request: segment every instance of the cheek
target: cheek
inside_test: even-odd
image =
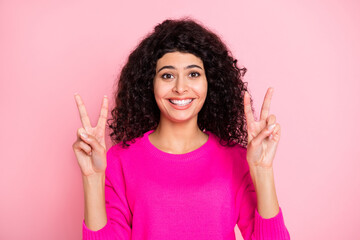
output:
[[[194,86],[193,89],[200,98],[206,98],[208,87],[207,82],[204,82],[204,83]]]
[[[154,82],[154,94],[155,96],[159,96],[161,93],[161,86],[156,82]]]
[[[206,97],[208,89],[208,84],[207,81],[204,85],[204,94]]]
[[[165,98],[170,90],[171,90],[168,85],[160,84],[155,83],[154,86],[154,92],[155,98],[157,101],[161,101],[163,97],[164,98]]]

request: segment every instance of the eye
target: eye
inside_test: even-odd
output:
[[[171,74],[166,73],[161,76],[163,79],[167,79],[173,77]]]
[[[196,77],[200,76],[200,73],[196,72],[191,72],[190,75],[192,77]]]

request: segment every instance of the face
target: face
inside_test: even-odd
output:
[[[161,113],[161,118],[165,117],[171,121],[176,122],[181,122],[196,118],[204,103],[207,95],[207,80],[205,75],[205,71],[202,60],[193,54],[177,52],[165,53],[157,62],[156,69],[156,74],[154,78],[154,93],[156,101]]]

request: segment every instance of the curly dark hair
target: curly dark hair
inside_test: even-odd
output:
[[[208,87],[207,97],[202,108],[198,114],[198,128],[203,131],[207,130],[218,136],[221,145],[233,146],[237,144],[247,147],[247,139],[246,120],[244,112],[244,95],[247,90],[247,82],[243,82],[243,77],[247,70],[244,66],[241,70],[237,65],[237,59],[233,58],[231,53],[221,39],[213,32],[205,27],[197,21],[189,17],[185,17],[178,19],[168,19],[155,26],[154,31],[145,36],[131,53],[119,76],[115,98],[116,105],[111,112],[113,119],[107,119],[113,122],[108,126],[113,130],[110,134],[112,141],[116,144],[122,141],[123,147],[129,146],[128,141],[134,142],[136,138],[142,136],[146,132],[156,128],[160,119],[160,111],[155,100],[153,82],[156,72],[157,60],[167,53],[176,51],[193,54],[202,59],[205,70]],[[252,99],[249,92],[252,111],[254,112]]]

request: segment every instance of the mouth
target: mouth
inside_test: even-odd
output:
[[[186,106],[191,103],[194,99],[195,98],[190,98],[181,100],[175,99],[168,99],[169,102],[177,106]]]

